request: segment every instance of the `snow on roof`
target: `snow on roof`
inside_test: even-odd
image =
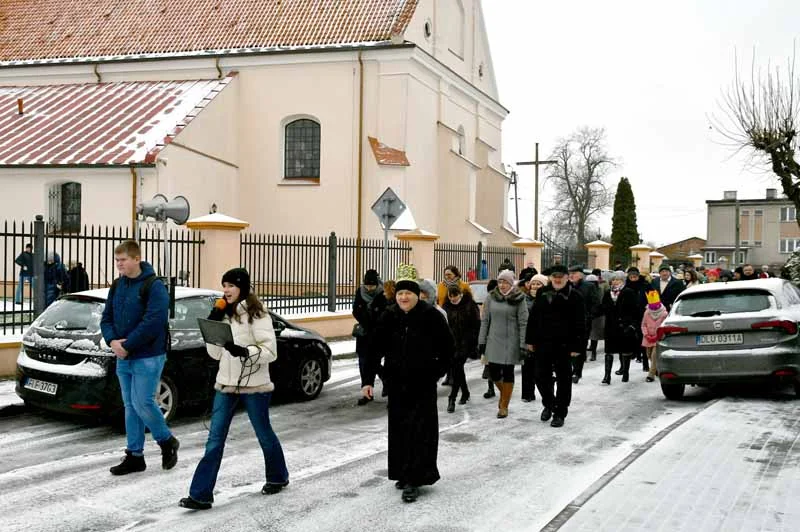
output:
[[[152,164],[160,150],[167,144],[211,101],[231,82],[235,72],[222,79],[177,81],[148,81],[32,86],[0,87],[0,165],[74,165],[78,164],[107,165]]]
[[[254,53],[272,50],[331,48],[389,43],[403,34],[416,8],[418,0],[287,0],[278,1],[228,0],[172,0],[168,2],[155,2],[151,0],[84,0],[65,3],[61,0],[3,0],[0,14],[0,65],[58,62],[75,62],[216,54]]]

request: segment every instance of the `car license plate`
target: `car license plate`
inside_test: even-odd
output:
[[[696,339],[697,345],[728,345],[743,344],[743,337],[742,333],[728,333],[726,334],[698,335]]]
[[[38,380],[36,379],[29,378],[26,382],[24,386],[25,388],[37,391],[51,395],[56,395],[57,388],[57,384]]]

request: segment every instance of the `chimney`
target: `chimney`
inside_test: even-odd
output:
[[[771,188],[767,188],[766,191],[766,199],[771,200],[777,199],[777,189]]]
[[[737,191],[733,190],[735,191],[724,191],[723,195],[723,199],[726,200],[736,200],[737,198]]]
[[[24,113],[24,103],[22,98],[18,98],[17,100],[18,112],[19,115],[23,115]]]

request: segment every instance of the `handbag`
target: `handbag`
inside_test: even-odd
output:
[[[357,338],[366,336],[366,332],[363,326],[359,323],[355,323],[353,327],[351,335]]]

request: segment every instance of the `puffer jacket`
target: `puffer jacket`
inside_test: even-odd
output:
[[[528,312],[524,294],[515,287],[507,296],[501,295],[500,290],[496,288],[489,293],[484,303],[483,316],[479,336],[479,344],[486,344],[486,359],[491,363],[507,365],[516,365],[521,363],[519,353],[521,348],[525,348],[525,335],[528,319]]]
[[[270,377],[268,365],[277,359],[277,343],[271,318],[267,312],[262,318],[255,319],[249,324],[246,303],[241,301],[235,310],[240,320],[225,315],[222,321],[230,325],[235,345],[247,347],[249,354],[247,358],[232,356],[225,348],[210,344],[206,344],[208,354],[220,362],[216,378],[215,389],[227,393],[255,393],[270,392],[275,389]]]

